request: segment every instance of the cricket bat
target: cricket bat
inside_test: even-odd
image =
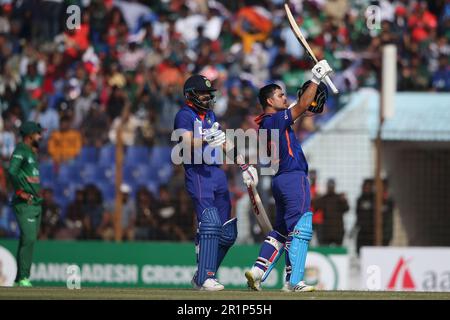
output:
[[[284,6],[289,22],[291,29],[296,37],[297,39],[304,48],[315,63],[319,63],[314,53],[307,42],[302,33],[295,20],[289,7],[287,3],[285,3]],[[325,81],[330,88],[334,94],[338,94],[340,92],[338,90],[328,75],[325,77]]]
[[[257,190],[255,186],[248,186],[247,189],[251,202],[254,215],[255,215],[256,219],[264,234],[266,234],[273,230],[272,225],[266,212],[261,199]],[[236,157],[237,162],[244,163],[244,158],[242,155],[238,154]],[[226,140],[227,148],[234,148],[234,144],[230,140]]]
[[[256,187],[252,186],[248,186],[247,189],[252,205],[253,211],[259,225],[263,231],[264,234],[266,234],[273,230],[273,228],[267,214],[265,210],[258,192],[257,191]]]

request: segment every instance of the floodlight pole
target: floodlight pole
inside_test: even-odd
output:
[[[375,233],[374,242],[374,246],[381,246],[383,242],[383,190],[383,186],[381,174],[382,160],[381,161],[382,153],[382,139],[381,135],[382,127],[384,121],[383,112],[383,100],[380,96],[379,122],[375,144],[376,161],[375,170],[375,213],[374,217],[375,221],[374,226],[374,235]]]
[[[123,179],[123,153],[124,155],[123,139],[122,135],[123,131],[123,123],[121,122],[117,129],[116,138],[116,148],[115,153],[116,157],[115,166],[115,199],[114,226],[114,233],[115,241],[118,242],[122,241],[122,215],[123,201],[123,197],[122,193],[120,189]]]
[[[395,103],[395,95],[397,86],[396,82],[397,70],[397,47],[393,44],[387,44],[382,46],[381,88],[381,92],[379,101],[379,117],[377,133],[375,144],[375,195],[374,234],[374,245],[379,246],[383,245],[383,207],[384,189],[382,177],[382,157],[383,153],[382,142],[382,130],[385,119],[393,118]]]

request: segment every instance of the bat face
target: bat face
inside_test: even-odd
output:
[[[247,190],[252,203],[253,211],[256,217],[258,223],[265,234],[266,234],[273,230],[273,228],[265,210],[262,204],[262,202],[256,189],[256,188],[252,187],[248,187]]]
[[[284,6],[288,19],[291,29],[296,37],[309,55],[317,64],[318,61],[309,45],[308,44],[296,22],[288,5],[286,3]]]
[[[287,3],[285,3],[284,6],[288,19],[291,28],[294,34],[309,55],[314,61],[316,64],[318,61],[314,53],[308,44],[301,31],[297,24]],[[336,94],[339,92],[331,80],[329,76],[325,76],[324,80],[331,89],[334,94]]]

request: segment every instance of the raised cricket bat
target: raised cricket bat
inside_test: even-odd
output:
[[[315,55],[304,37],[294,18],[290,9],[287,3],[285,3],[284,6],[289,22],[291,29],[296,37],[300,43],[308,53],[310,57],[314,60],[315,63],[319,62],[318,61]],[[325,81],[330,88],[334,94],[338,94],[339,92],[335,85],[333,83],[329,76],[325,76]]]

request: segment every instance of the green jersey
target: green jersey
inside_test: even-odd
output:
[[[17,195],[21,192],[25,192],[33,196],[32,204],[39,204],[43,201],[40,195],[41,187],[40,182],[38,162],[36,155],[29,146],[21,142],[16,147],[11,157],[8,173],[14,188],[14,192],[13,203],[23,202],[24,200]]]

